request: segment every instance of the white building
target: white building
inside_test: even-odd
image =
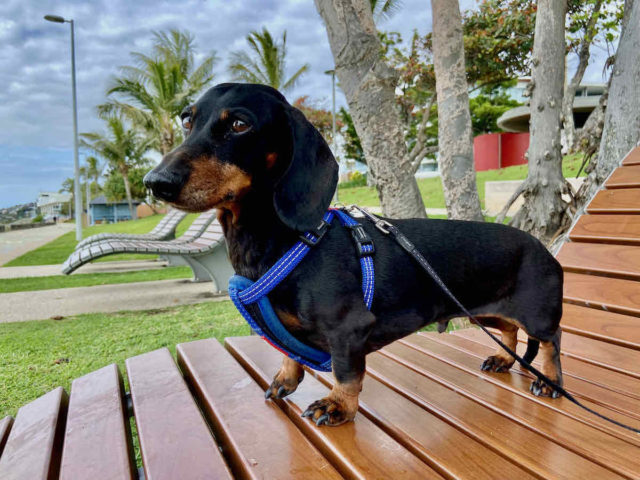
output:
[[[72,195],[69,193],[41,192],[38,196],[36,203],[36,205],[39,210],[41,215],[46,219],[54,217],[69,216],[69,212],[71,211],[71,207]],[[64,205],[68,205],[66,209],[64,209]],[[66,213],[63,216],[63,208]]]

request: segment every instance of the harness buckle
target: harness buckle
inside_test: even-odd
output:
[[[362,226],[361,224],[357,223],[352,225],[345,225],[350,231],[356,246],[356,248],[359,258],[367,256],[372,256],[375,252],[375,247],[372,239]]]
[[[319,225],[312,230],[309,231],[304,234],[299,236],[300,240],[305,244],[310,247],[317,245],[323,237],[327,231],[331,224],[327,222],[323,219]]]

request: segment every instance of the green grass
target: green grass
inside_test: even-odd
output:
[[[0,283],[0,293],[6,293],[80,287],[114,284],[188,278],[192,277],[192,270],[188,267],[170,267],[166,268],[120,273],[80,274],[69,276],[63,275],[36,277],[27,277],[4,279]]]
[[[248,335],[249,328],[229,300],[150,311],[79,315],[58,321],[46,320],[0,324],[0,419],[6,415],[15,415],[18,408],[60,385],[68,391],[72,380],[85,374],[115,362],[124,374],[124,359],[162,347],[168,347],[174,355],[176,344],[204,338],[214,337],[220,341],[229,336]]]
[[[479,196],[483,209],[485,196],[485,182],[492,181],[522,180],[526,178],[528,171],[528,165],[520,165],[502,169],[477,172],[476,176]],[[445,201],[440,177],[417,179],[418,185],[426,208],[445,208]],[[363,206],[379,206],[379,201],[376,190],[370,187],[350,187],[346,188],[339,188],[339,201],[346,205],[354,203]],[[565,156],[563,163],[563,173],[566,178],[575,177],[582,162],[582,154]]]
[[[77,243],[75,239],[75,232],[69,232],[44,245],[8,262],[3,266],[25,266],[59,264],[63,263],[74,250]],[[83,238],[100,233],[116,233],[139,234],[151,232],[164,215],[153,215],[142,219],[109,224],[96,225],[83,229]],[[108,261],[142,259],[152,259],[157,257],[152,255],[132,254],[120,254],[103,257],[96,261]],[[197,216],[197,214],[190,214],[178,225],[176,236],[182,235]]]

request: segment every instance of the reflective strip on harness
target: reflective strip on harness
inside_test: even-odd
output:
[[[297,362],[320,371],[331,371],[331,357],[329,353],[314,348],[298,340],[282,325],[267,296],[300,262],[312,248],[306,243],[300,240],[258,280],[254,282],[244,277],[237,275],[232,276],[229,282],[229,294],[235,306],[253,330],[270,344]],[[375,250],[369,237],[365,243],[358,242],[362,272],[362,287],[364,299],[367,309],[371,308],[374,290],[374,269],[372,255]],[[323,221],[331,224],[335,213],[343,226],[350,228],[361,228],[360,224],[342,210],[329,210],[324,216]],[[312,233],[308,232],[304,235],[307,240],[318,241]]]

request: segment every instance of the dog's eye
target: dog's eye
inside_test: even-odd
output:
[[[243,133],[249,130],[250,126],[245,122],[241,120],[237,119],[233,121],[232,126],[232,130],[237,133]]]
[[[181,121],[182,127],[185,131],[189,131],[191,129],[192,125],[191,117],[190,115],[186,115],[182,117]]]

